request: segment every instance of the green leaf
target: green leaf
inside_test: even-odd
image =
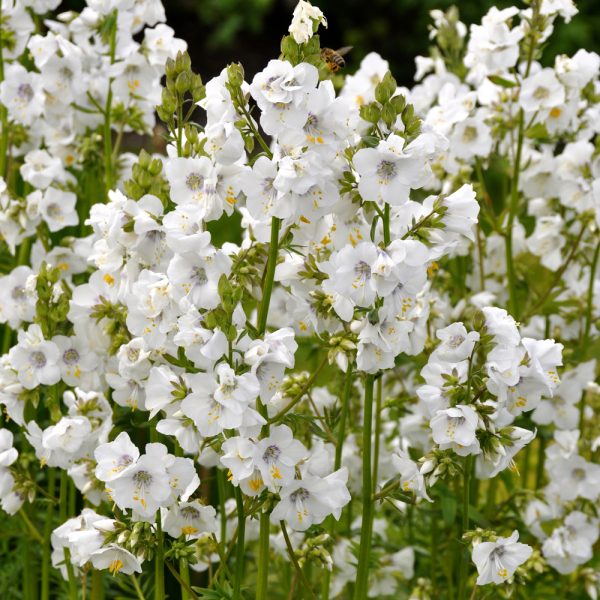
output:
[[[517,83],[499,76],[495,75],[489,75],[488,78],[493,84],[506,88],[512,88],[517,86]]]

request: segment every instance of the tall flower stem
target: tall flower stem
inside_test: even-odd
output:
[[[102,573],[94,569],[91,574],[91,593],[90,600],[104,600],[104,593]]]
[[[51,565],[50,538],[53,528],[54,503],[49,500],[46,511],[46,518],[44,526],[42,553],[41,576],[41,589],[40,596],[41,600],[50,600],[50,571]],[[48,476],[48,494],[54,497],[55,489],[56,473],[54,469],[49,469]]]
[[[155,554],[155,583],[154,596],[155,600],[164,600],[165,596],[164,581],[164,536],[162,528],[160,512],[157,512],[156,521],[156,534],[157,546]]]
[[[277,261],[279,238],[279,234],[281,223],[280,219],[273,217],[271,223],[271,231],[269,253],[263,281],[261,302],[258,311],[258,317],[257,330],[259,335],[263,335],[266,330],[267,319],[271,296],[273,287],[274,277]]]
[[[600,250],[600,240],[596,246],[593,257],[590,271],[590,275],[587,293],[586,309],[584,331],[582,342],[582,346],[583,352],[586,352],[589,341],[593,312],[593,299],[595,278],[599,260]]]
[[[190,577],[188,561],[182,558],[179,562],[179,577],[182,581],[181,586],[181,600],[189,600],[189,595],[188,590],[190,582]]]
[[[111,190],[114,184],[114,172],[112,142],[111,113],[113,96],[112,87],[112,78],[109,78],[107,96],[104,111],[103,141],[104,145],[105,177],[105,193]],[[113,19],[110,30],[109,47],[109,55],[110,65],[114,65],[116,52],[117,20],[117,14],[114,10],[112,14],[109,18]]]
[[[243,576],[244,567],[245,545],[245,513],[242,493],[239,486],[235,486],[234,490],[237,510],[238,524],[236,550],[236,557],[234,577],[233,588],[233,600],[240,600],[241,584]]]
[[[366,376],[363,423],[362,450],[362,499],[363,507],[356,583],[354,596],[354,600],[363,600],[367,599],[369,567],[371,544],[371,522],[373,506],[372,472],[371,463],[372,457],[371,452],[374,386],[374,375],[370,374]]]
[[[316,597],[300,565],[299,564],[289,537],[284,521],[280,521],[280,523],[285,542],[289,557],[292,561],[298,577],[302,582],[305,591],[310,598],[316,600]]]
[[[509,291],[509,300],[508,305],[509,311],[514,318],[518,320],[519,316],[519,308],[516,293],[516,279],[514,266],[513,245],[513,224],[519,208],[519,180],[521,169],[521,163],[525,129],[524,111],[520,107],[518,119],[517,145],[514,159],[508,215],[505,234],[506,265]],[[533,26],[529,34],[526,66],[524,76],[528,77],[530,72],[538,37],[537,27]],[[531,23],[538,25],[541,1],[533,0],[532,5],[532,14]]]
[[[350,394],[352,387],[354,362],[349,362],[346,373],[341,401],[341,410],[338,428],[334,462],[334,471],[337,471],[341,465],[343,447],[346,431],[346,426],[349,407]],[[322,600],[329,600],[331,571],[326,570],[323,576],[321,591],[321,596]],[[329,534],[332,538],[335,534],[336,522],[331,515],[329,518]]]
[[[259,523],[259,542],[258,569],[256,587],[256,600],[265,600],[267,597],[268,582],[269,562],[269,539],[270,521],[268,512],[261,512]]]
[[[470,479],[473,466],[473,456],[470,455],[465,458],[463,477],[463,498],[462,517],[458,540],[460,549],[458,575],[459,573],[458,598],[462,600],[465,592],[466,586],[468,563],[465,550],[462,546],[462,536],[469,528],[469,515],[470,493]]]
[[[505,241],[506,266],[508,281],[508,288],[509,296],[508,305],[509,313],[516,319],[518,319],[518,304],[516,294],[516,278],[514,265],[513,248],[513,227],[515,218],[518,211],[518,206],[519,192],[518,188],[521,165],[521,160],[524,137],[524,117],[523,110],[520,108],[519,115],[517,141],[517,147],[514,161],[510,196],[508,217],[506,225]]]
[[[263,279],[261,300],[258,310],[257,333],[262,336],[266,330],[268,314],[273,287],[275,271],[277,262],[279,239],[279,234],[281,223],[280,219],[273,217],[271,223],[270,247]],[[269,545],[269,534],[270,524],[268,512],[262,511],[260,515],[258,569],[256,587],[256,600],[262,600],[266,597],[268,585]],[[266,418],[268,417],[265,407],[258,401],[261,414]],[[263,433],[268,433],[268,424],[263,427]]]

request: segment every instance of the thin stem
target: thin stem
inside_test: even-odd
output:
[[[277,262],[279,233],[281,223],[280,219],[273,217],[271,221],[271,233],[269,253],[265,270],[262,291],[262,297],[258,312],[258,318],[257,331],[259,335],[263,335],[266,329],[268,313],[273,286],[274,276]]]
[[[59,520],[62,524],[66,520],[68,509],[68,475],[65,470],[61,470],[60,480],[59,503]]]
[[[373,467],[372,490],[377,490],[379,460],[381,431],[382,423],[381,419],[382,399],[382,376],[377,378],[376,388],[375,411],[375,433],[374,448]]]
[[[540,436],[539,439],[538,453],[536,469],[536,474],[535,489],[538,490],[542,485],[543,481],[545,460],[545,455],[546,439]]]
[[[156,534],[157,546],[155,556],[155,585],[154,596],[155,600],[164,600],[165,596],[164,581],[164,536],[162,530],[160,511],[157,511],[156,520]]]
[[[166,561],[165,563],[167,567],[177,581],[181,586],[183,590],[184,588],[191,599],[195,600],[199,600],[199,598],[189,584],[189,583],[184,580],[177,571],[170,563],[171,562]]]
[[[599,259],[600,251],[600,240],[597,245],[594,253],[590,271],[590,275],[587,293],[587,297],[584,332],[582,343],[582,347],[584,352],[586,351],[588,346],[591,328],[593,313],[593,301],[595,277]]]
[[[343,444],[345,439],[347,418],[349,407],[350,393],[352,386],[354,362],[349,362],[346,371],[341,401],[341,411],[337,434],[337,439],[335,451],[334,467],[334,471],[337,471],[341,465],[343,449]],[[330,591],[331,570],[325,570],[321,588],[321,596],[322,600],[328,600]],[[329,536],[334,537],[336,526],[336,521],[331,515],[329,518]]]
[[[94,569],[91,574],[91,600],[103,600],[104,596],[103,582],[102,573]]]
[[[383,224],[383,229],[384,243],[386,247],[391,243],[390,222],[390,206],[387,202],[384,207]]]
[[[189,566],[186,559],[182,558],[179,562],[179,574],[181,581],[181,600],[189,600],[190,597],[188,591],[190,580]]]
[[[69,600],[77,600],[77,581],[75,577],[73,565],[71,561],[70,552],[68,548],[64,549],[65,564],[68,574],[68,578]]]
[[[371,543],[371,516],[373,508],[372,488],[371,455],[373,407],[374,375],[370,374],[366,376],[365,387],[365,397],[363,423],[362,450],[362,499],[363,507],[356,583],[354,600],[363,600],[367,599],[369,567]]]
[[[458,571],[459,575],[458,598],[462,599],[464,595],[464,591],[466,587],[467,574],[468,570],[468,558],[465,550],[462,546],[462,539],[463,535],[469,528],[469,515],[470,493],[470,480],[473,463],[473,456],[470,455],[465,458],[463,477],[463,505],[461,526],[459,530],[459,540],[458,538],[460,552],[459,557],[459,567]]]
[[[516,295],[516,280],[513,256],[513,225],[518,209],[519,190],[518,189],[521,164],[521,158],[524,139],[524,114],[521,108],[519,114],[518,127],[517,148],[513,168],[513,173],[511,183],[511,191],[507,224],[506,223],[505,240],[506,266],[507,273],[509,297],[508,306],[510,314],[518,321],[518,307]]]
[[[53,528],[54,502],[49,501],[47,506],[46,513],[46,517],[44,525],[44,537],[42,547],[41,582],[41,592],[40,594],[41,600],[50,600],[50,577],[51,559],[50,538]],[[54,496],[55,490],[56,473],[54,469],[49,469],[48,478],[48,495]]]
[[[269,562],[269,536],[270,524],[269,513],[264,511],[260,513],[259,528],[259,542],[258,569],[256,585],[256,600],[265,600],[267,597],[268,582]]]
[[[338,433],[338,440],[336,446],[334,464],[334,470],[338,470],[341,466],[343,447],[343,443],[345,439],[345,435],[346,425],[349,408],[350,393],[352,388],[354,362],[349,362],[346,373],[342,397],[342,403]]]
[[[226,549],[226,544],[227,514],[225,506],[225,481],[223,469],[216,468],[219,501],[220,521],[220,539],[221,553],[224,553]]]
[[[304,591],[308,592],[309,596],[315,600],[316,600],[316,596],[312,590],[310,583],[307,579],[302,569],[299,564],[292,545],[285,525],[285,521],[280,521],[280,524],[283,535],[288,553],[298,576],[304,585]]]
[[[571,247],[571,249],[567,257],[558,270],[557,270],[551,283],[546,290],[540,297],[529,311],[525,314],[525,319],[536,313],[538,308],[542,307],[554,289],[562,280],[562,276],[576,255],[580,243],[587,228],[587,222],[584,221],[577,237]]]
[[[132,581],[138,597],[138,600],[145,600],[145,597],[139,585],[139,583],[135,575],[133,573],[130,577]]]
[[[19,509],[19,514],[24,522],[27,529],[32,536],[37,542],[41,544],[43,543],[43,539],[29,518],[24,508]]]
[[[113,96],[112,87],[113,78],[109,78],[107,96],[104,111],[104,130],[103,134],[105,167],[105,190],[107,194],[112,188],[114,183],[112,141],[111,114]],[[111,66],[115,62],[116,46],[117,24],[116,13],[114,13],[114,19],[111,27],[109,43],[109,57]]]
[[[233,600],[240,600],[241,586],[244,568],[245,546],[245,512],[242,493],[238,485],[234,489],[236,503],[238,523],[236,550],[236,558],[233,589]]]
[[[282,409],[273,417],[267,421],[269,425],[277,422],[287,414],[303,397],[307,392],[312,387],[322,370],[328,362],[327,355],[325,357],[314,372],[309,378],[298,394]]]

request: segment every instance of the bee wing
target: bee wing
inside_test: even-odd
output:
[[[353,48],[353,46],[345,46],[335,51],[341,56],[343,56],[349,53]]]

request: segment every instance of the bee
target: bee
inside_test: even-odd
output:
[[[331,72],[335,73],[345,66],[345,61],[343,57],[345,55],[352,49],[352,45],[335,50],[328,48],[323,48],[321,51],[321,57],[324,61]]]

